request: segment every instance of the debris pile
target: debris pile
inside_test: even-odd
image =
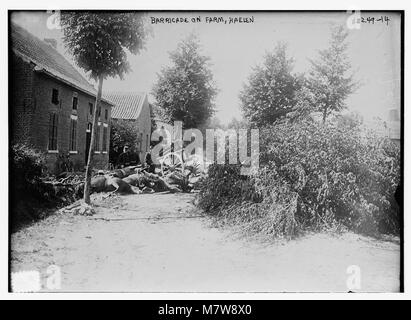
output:
[[[106,193],[103,197],[103,199],[115,194],[133,194],[162,192],[166,191],[174,193],[181,192],[193,192],[204,174],[189,166],[182,170],[176,170],[173,168],[164,172],[148,173],[145,169],[140,166],[132,166],[124,168],[110,171],[103,170],[95,171],[91,180],[91,194]],[[62,205],[69,205],[74,203],[77,212],[82,215],[86,215],[91,212],[90,208],[82,206],[75,201],[83,198],[85,173],[83,172],[65,172],[57,176],[49,176],[42,179],[42,184],[44,188],[43,192],[47,198]]]
[[[95,212],[94,208],[90,205],[87,204],[83,202],[80,202],[82,203],[78,206],[74,208],[73,213],[76,215],[91,216],[95,214]]]
[[[80,172],[73,172],[71,173],[65,172],[56,177],[52,176],[48,176],[42,179],[42,183],[45,187],[45,191],[48,197],[64,204],[71,203],[82,197],[83,193],[82,188],[84,181],[84,173]]]
[[[87,216],[91,216],[95,214],[95,210],[92,206],[85,203],[81,200],[79,200],[74,203],[59,210],[59,213],[66,214],[80,215]]]
[[[192,167],[187,167],[184,169],[179,169],[171,168],[164,172],[150,173],[140,166],[133,166],[111,171],[104,171],[100,170],[97,175],[92,178],[91,185],[91,190],[93,193],[100,192],[107,192],[123,194],[134,194],[145,193],[162,192],[166,191],[174,193],[181,192],[193,192],[204,174]]]

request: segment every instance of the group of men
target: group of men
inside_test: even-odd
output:
[[[123,152],[118,156],[116,167],[118,168],[122,168],[130,166],[134,166],[142,164],[146,167],[148,172],[154,173],[155,169],[155,166],[152,160],[150,152],[147,152],[146,157],[145,155],[144,163],[142,163],[138,154],[134,152],[132,152],[129,146],[125,145],[123,149]]]

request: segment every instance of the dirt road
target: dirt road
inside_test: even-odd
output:
[[[312,235],[288,242],[269,244],[235,238],[231,231],[213,228],[208,218],[200,216],[191,203],[193,198],[192,194],[147,194],[111,198],[104,200],[95,199],[97,214],[91,217],[57,214],[13,234],[11,238],[11,272],[34,270],[40,271],[45,292],[46,270],[51,265],[57,265],[61,271],[61,291],[199,292],[242,291],[254,292],[281,291],[334,291],[347,292],[347,269],[351,264],[360,267],[361,290],[391,292],[399,291],[399,245],[394,241],[378,241],[352,234],[335,237],[326,234]]]

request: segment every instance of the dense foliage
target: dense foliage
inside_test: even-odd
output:
[[[10,213],[10,219],[12,228],[17,229],[26,224],[46,216],[50,212],[58,206],[70,204],[83,195],[78,192],[77,185],[52,184],[47,182],[45,178],[50,178],[47,174],[44,155],[30,146],[25,144],[18,143],[11,146],[10,153],[10,194],[11,198]]]
[[[10,210],[10,218],[12,227],[17,227],[22,223],[26,222],[36,217],[38,213],[35,209],[35,205],[41,205],[41,202],[47,202],[48,198],[45,194],[45,186],[42,184],[40,179],[45,169],[45,160],[43,155],[32,148],[24,144],[16,144],[11,147],[10,158],[10,195],[12,200]]]
[[[312,67],[309,73],[308,82],[308,87],[313,97],[312,103],[316,110],[321,112],[324,122],[333,112],[337,112],[346,108],[345,100],[350,94],[354,92],[358,85],[353,78],[353,73],[350,73],[351,66],[346,52],[348,47],[346,39],[348,35],[345,26],[337,26],[332,29],[331,40],[328,48],[324,50],[320,50],[318,59],[311,61]]]
[[[26,191],[31,189],[39,180],[43,173],[43,170],[45,170],[45,160],[43,154],[28,146],[27,145],[18,143],[13,145],[11,149],[11,171],[13,179],[13,186],[15,190],[22,191]]]
[[[285,43],[279,43],[273,52],[268,52],[264,58],[263,64],[254,68],[240,94],[241,106],[244,118],[253,126],[262,127],[273,123],[284,116],[292,113],[300,118],[305,117],[313,112],[320,112],[324,123],[330,115],[334,115],[346,108],[346,98],[358,88],[359,83],[354,80],[354,74],[351,70],[351,65],[348,58],[347,51],[348,46],[347,39],[348,34],[344,26],[336,26],[332,28],[328,49],[319,50],[318,59],[310,60],[311,67],[307,75],[303,74],[297,75],[293,73],[294,60],[288,56]]]
[[[62,11],[60,21],[63,28],[65,44],[79,66],[91,75],[94,79],[98,79],[100,75],[113,77],[118,76],[122,77],[130,69],[125,49],[136,55],[143,47],[147,34],[144,18],[141,14],[133,12],[101,12],[97,11],[93,12],[77,11]]]
[[[158,76],[158,80],[153,89],[153,95],[156,101],[155,105],[163,121],[170,123],[177,121],[183,121],[183,128],[197,128],[204,124],[214,113],[214,102],[217,92],[209,65],[209,58],[201,54],[199,41],[195,36],[191,35],[186,39],[179,43],[177,49],[169,55],[173,65],[162,69]]]
[[[308,75],[296,75],[292,73],[293,59],[287,57],[285,45],[281,44],[276,47],[275,51],[266,55],[262,66],[255,67],[240,95],[242,111],[247,124],[260,128],[260,168],[253,176],[245,177],[240,175],[239,167],[231,165],[212,165],[208,176],[204,181],[198,199],[199,206],[207,212],[218,216],[220,221],[238,222],[253,231],[278,236],[293,236],[304,230],[339,229],[346,228],[367,234],[398,233],[400,220],[394,194],[400,178],[400,153],[398,145],[365,130],[360,117],[354,114],[342,116],[341,111],[346,108],[346,99],[359,86],[354,80],[347,54],[347,32],[343,26],[333,27],[328,49],[320,50],[318,60],[311,60],[311,69]],[[323,122],[317,121],[319,114]]]
[[[372,133],[362,131],[359,126],[353,127],[344,122],[338,121],[321,124],[311,121],[291,122],[287,120],[268,127],[260,133],[261,159],[261,167],[256,175],[249,177],[240,176],[238,166],[212,166],[199,195],[199,206],[208,212],[230,220],[245,223],[252,230],[278,236],[294,236],[300,231],[312,229],[317,230],[344,227],[362,233],[375,235],[379,233],[399,233],[398,208],[394,199],[395,190],[399,182],[400,155],[398,146],[387,139],[379,138]]]
[[[137,127],[133,121],[117,119],[111,121],[110,140],[110,146],[109,159],[111,163],[117,163],[117,159],[119,155],[123,152],[123,148],[126,144],[133,149],[136,149],[137,144],[140,140],[140,134]]]
[[[296,94],[300,87],[300,79],[292,73],[293,65],[293,59],[287,57],[286,45],[281,43],[276,46],[274,52],[267,53],[261,66],[256,66],[250,76],[240,95],[241,105],[244,117],[253,125],[259,127],[272,123],[292,110],[296,103]]]

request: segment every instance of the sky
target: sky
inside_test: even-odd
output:
[[[395,108],[400,109],[400,63],[401,59],[400,32],[400,16],[392,13],[360,13],[363,19],[389,17],[389,22],[360,23],[354,26],[347,23],[347,19],[352,17],[352,13],[278,12],[147,12],[147,22],[153,32],[147,40],[145,49],[137,55],[128,54],[128,57],[132,70],[123,80],[116,78],[107,79],[104,83],[103,90],[150,92],[162,68],[170,64],[169,52],[176,49],[178,42],[194,32],[200,40],[203,53],[211,58],[211,69],[219,91],[216,101],[216,115],[222,123],[228,123],[233,117],[241,119],[239,95],[254,66],[261,64],[264,54],[272,50],[278,41],[287,42],[289,56],[295,59],[294,72],[308,72],[310,68],[309,59],[317,59],[319,50],[326,49],[330,36],[330,29],[333,24],[341,24],[351,26],[347,40],[349,44],[347,52],[357,80],[361,82],[361,87],[347,99],[348,110],[359,112],[366,120],[376,117],[386,120],[388,111]],[[40,38],[56,38],[60,51],[68,56],[61,39],[62,33],[53,23],[55,14],[43,12],[20,12],[12,14],[11,19]],[[153,18],[187,18],[189,23],[152,23]],[[229,23],[231,17],[253,18],[253,23]],[[218,23],[209,21],[221,17],[223,22]],[[148,97],[153,103],[153,97]]]

